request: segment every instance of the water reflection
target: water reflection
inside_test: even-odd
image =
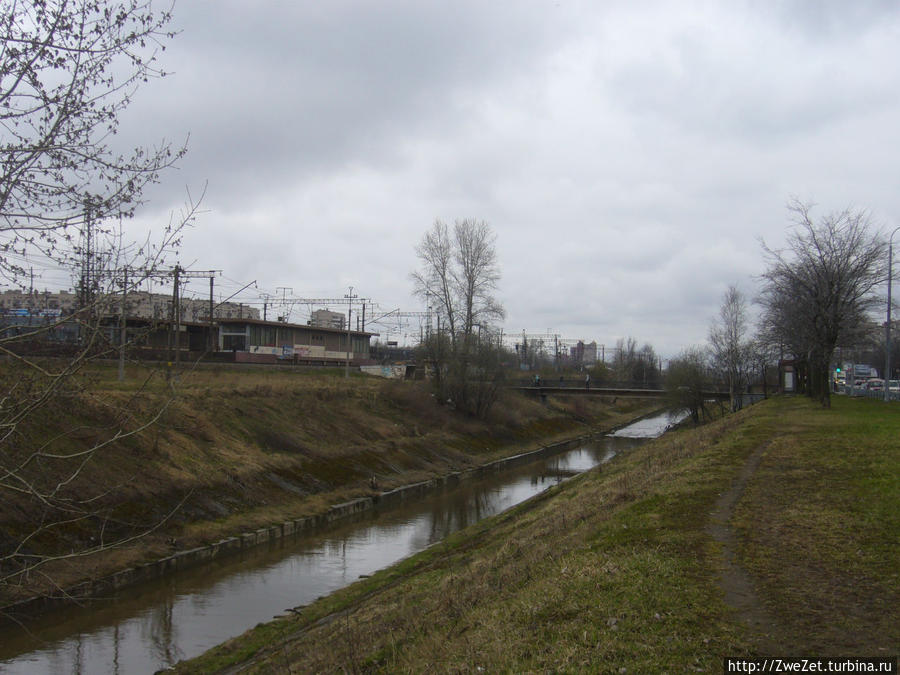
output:
[[[83,607],[65,608],[29,626],[30,633],[16,628],[0,632],[0,673],[119,673],[152,672],[199,653],[291,607],[310,602],[439,541],[451,533],[508,508],[571,476],[610,460],[615,454],[640,443],[641,439],[660,434],[673,420],[665,415],[662,419],[642,421],[639,431],[625,429],[565,453],[527,465],[484,476],[391,509],[368,511],[323,533],[288,538],[155,582],[149,583]]]
[[[653,438],[659,436],[672,427],[686,419],[689,413],[685,410],[676,410],[660,415],[656,415],[645,418],[616,431],[612,435],[618,438],[642,438],[640,439]]]
[[[176,634],[174,617],[175,605],[173,596],[167,595],[160,604],[151,611],[148,629],[148,633],[145,637],[152,647],[156,660],[162,663],[174,663],[181,657],[177,647],[179,642]],[[115,640],[116,661],[118,661],[119,639]]]
[[[443,495],[443,498],[433,500],[428,513],[423,513],[418,520],[421,524],[416,523],[411,545],[414,550],[420,550],[443,539],[451,533],[464,528],[478,521],[493,512],[492,507],[492,494],[487,490],[471,492],[468,500],[456,499],[452,493]]]

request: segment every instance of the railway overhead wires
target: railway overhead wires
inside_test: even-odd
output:
[[[415,342],[420,342],[429,335],[432,329],[432,318],[436,314],[432,311],[402,311],[398,308],[384,312],[376,306],[369,324],[384,328],[387,338],[395,334],[399,337],[406,337]],[[412,321],[417,319],[416,324]]]
[[[329,308],[333,306],[349,306],[357,312],[359,326],[359,330],[365,330],[367,308],[371,306],[371,299],[355,296],[351,297],[311,298],[297,297],[283,293],[279,295],[270,295],[266,294],[263,298],[265,308],[272,307],[279,307],[279,321],[289,322],[294,311],[305,306],[305,316],[311,319],[314,309],[319,308]],[[279,290],[292,290],[279,287]]]

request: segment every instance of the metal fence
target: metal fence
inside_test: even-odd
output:
[[[746,393],[742,395],[741,404],[742,407],[746,407],[757,403],[765,399],[766,395],[759,393]]]
[[[872,389],[857,387],[843,386],[837,393],[849,395],[855,397],[863,397],[880,400],[885,400],[884,390]],[[900,401],[900,391],[892,390],[889,393],[889,401]]]

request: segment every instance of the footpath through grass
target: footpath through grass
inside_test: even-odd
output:
[[[801,398],[771,400],[702,428],[673,433],[496,517],[490,518],[407,560],[304,608],[299,614],[265,624],[176,669],[180,672],[209,672],[233,668],[242,672],[629,672],[721,672],[723,656],[762,655],[827,656],[896,656],[900,642],[898,538],[900,531],[900,406],[837,397],[830,411]],[[710,515],[720,495],[728,493],[751,457],[759,461],[730,515],[737,564],[750,574],[753,601],[771,621],[752,629],[741,612],[726,604],[722,562],[728,551],[709,532]]]

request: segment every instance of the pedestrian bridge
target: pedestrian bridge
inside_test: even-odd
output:
[[[550,395],[578,395],[624,397],[663,398],[668,394],[662,389],[619,387],[597,387],[545,385],[536,385],[512,386],[511,388],[529,395],[538,396],[543,399]],[[703,396],[707,399],[728,400],[730,396],[728,391],[703,391]]]

